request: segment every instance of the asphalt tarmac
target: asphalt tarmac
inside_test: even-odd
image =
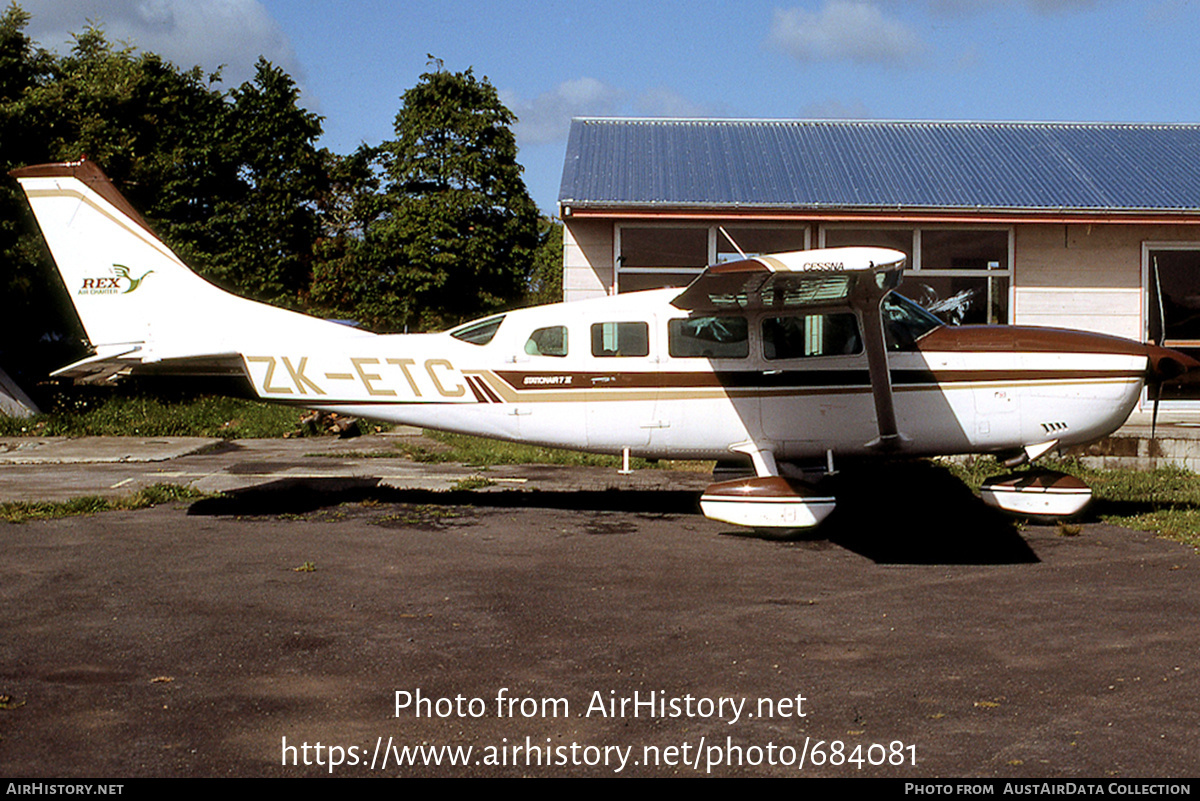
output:
[[[356,441],[189,442],[61,444],[116,456],[102,463],[49,458],[20,462],[21,442],[1,441],[0,500],[129,490],[162,479],[224,494],[147,510],[3,525],[6,565],[0,585],[0,771],[7,777],[273,776],[802,776],[1048,778],[1192,777],[1200,773],[1198,657],[1200,653],[1200,562],[1192,549],[1094,521],[1075,529],[1015,524],[988,511],[940,468],[920,464],[843,474],[840,507],[818,531],[786,542],[756,537],[699,516],[695,496],[708,477],[680,472],[521,467],[488,470],[361,456],[395,441],[374,437]],[[494,483],[470,491],[461,479],[482,475]],[[154,447],[159,460],[136,460]]]

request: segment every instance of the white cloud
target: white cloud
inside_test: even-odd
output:
[[[509,91],[500,92],[501,101],[519,118],[513,130],[519,142],[525,145],[548,143],[565,139],[572,117],[584,115],[610,115],[617,112],[624,96],[622,91],[590,76],[561,82],[557,87],[532,99],[524,99]]]
[[[772,45],[802,62],[839,61],[893,65],[906,65],[918,59],[924,48],[921,38],[907,25],[886,15],[873,4],[848,0],[828,0],[818,12],[811,12],[798,8],[775,11],[768,40]]]
[[[72,34],[79,34],[89,22],[100,26],[110,42],[131,44],[139,50],[157,53],[185,70],[197,65],[210,72],[224,65],[223,76],[226,85],[236,85],[253,77],[255,64],[260,55],[287,71],[299,82],[301,77],[299,61],[284,32],[258,0],[21,0],[21,5],[32,17],[26,32],[41,46],[66,54],[72,45]]]

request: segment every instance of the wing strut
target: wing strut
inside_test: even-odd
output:
[[[896,450],[909,440],[897,430],[887,344],[882,315],[882,299],[900,282],[906,259],[903,253],[891,249],[862,247],[813,250],[751,257],[740,261],[710,266],[671,302],[678,309],[702,312],[718,312],[728,310],[805,310],[824,311],[845,308],[857,311],[861,316],[879,436],[866,446],[885,451]]]
[[[881,288],[877,281],[868,279],[857,282],[853,304],[862,311],[864,343],[868,360],[868,370],[872,388],[879,436],[867,444],[867,447],[883,451],[898,450],[908,438],[899,433],[895,414],[886,339],[882,318],[882,301],[890,287]]]

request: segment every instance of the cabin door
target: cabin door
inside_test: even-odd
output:
[[[635,453],[644,451],[650,440],[657,396],[658,360],[651,334],[654,324],[652,319],[601,321],[590,325],[591,368],[585,379],[591,386],[587,389],[586,414],[587,438],[589,448],[613,453],[629,447]]]

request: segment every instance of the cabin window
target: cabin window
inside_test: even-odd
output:
[[[452,337],[474,345],[486,345],[493,339],[504,319],[504,314],[467,324],[449,332]]]
[[[741,317],[717,317],[710,316],[682,319],[673,319],[668,322],[669,356],[687,358],[691,357],[710,358],[746,358],[749,353],[748,325],[746,319]]]
[[[766,318],[762,324],[764,357],[769,360],[789,359],[859,354],[863,349],[857,318],[853,313],[835,313]]]
[[[607,322],[593,324],[591,328],[591,343],[593,356],[602,357],[643,357],[649,355],[649,325],[645,322]]]
[[[566,326],[552,326],[535,330],[530,336],[525,345],[525,354],[533,356],[539,356],[566,357],[568,350],[568,336]]]

